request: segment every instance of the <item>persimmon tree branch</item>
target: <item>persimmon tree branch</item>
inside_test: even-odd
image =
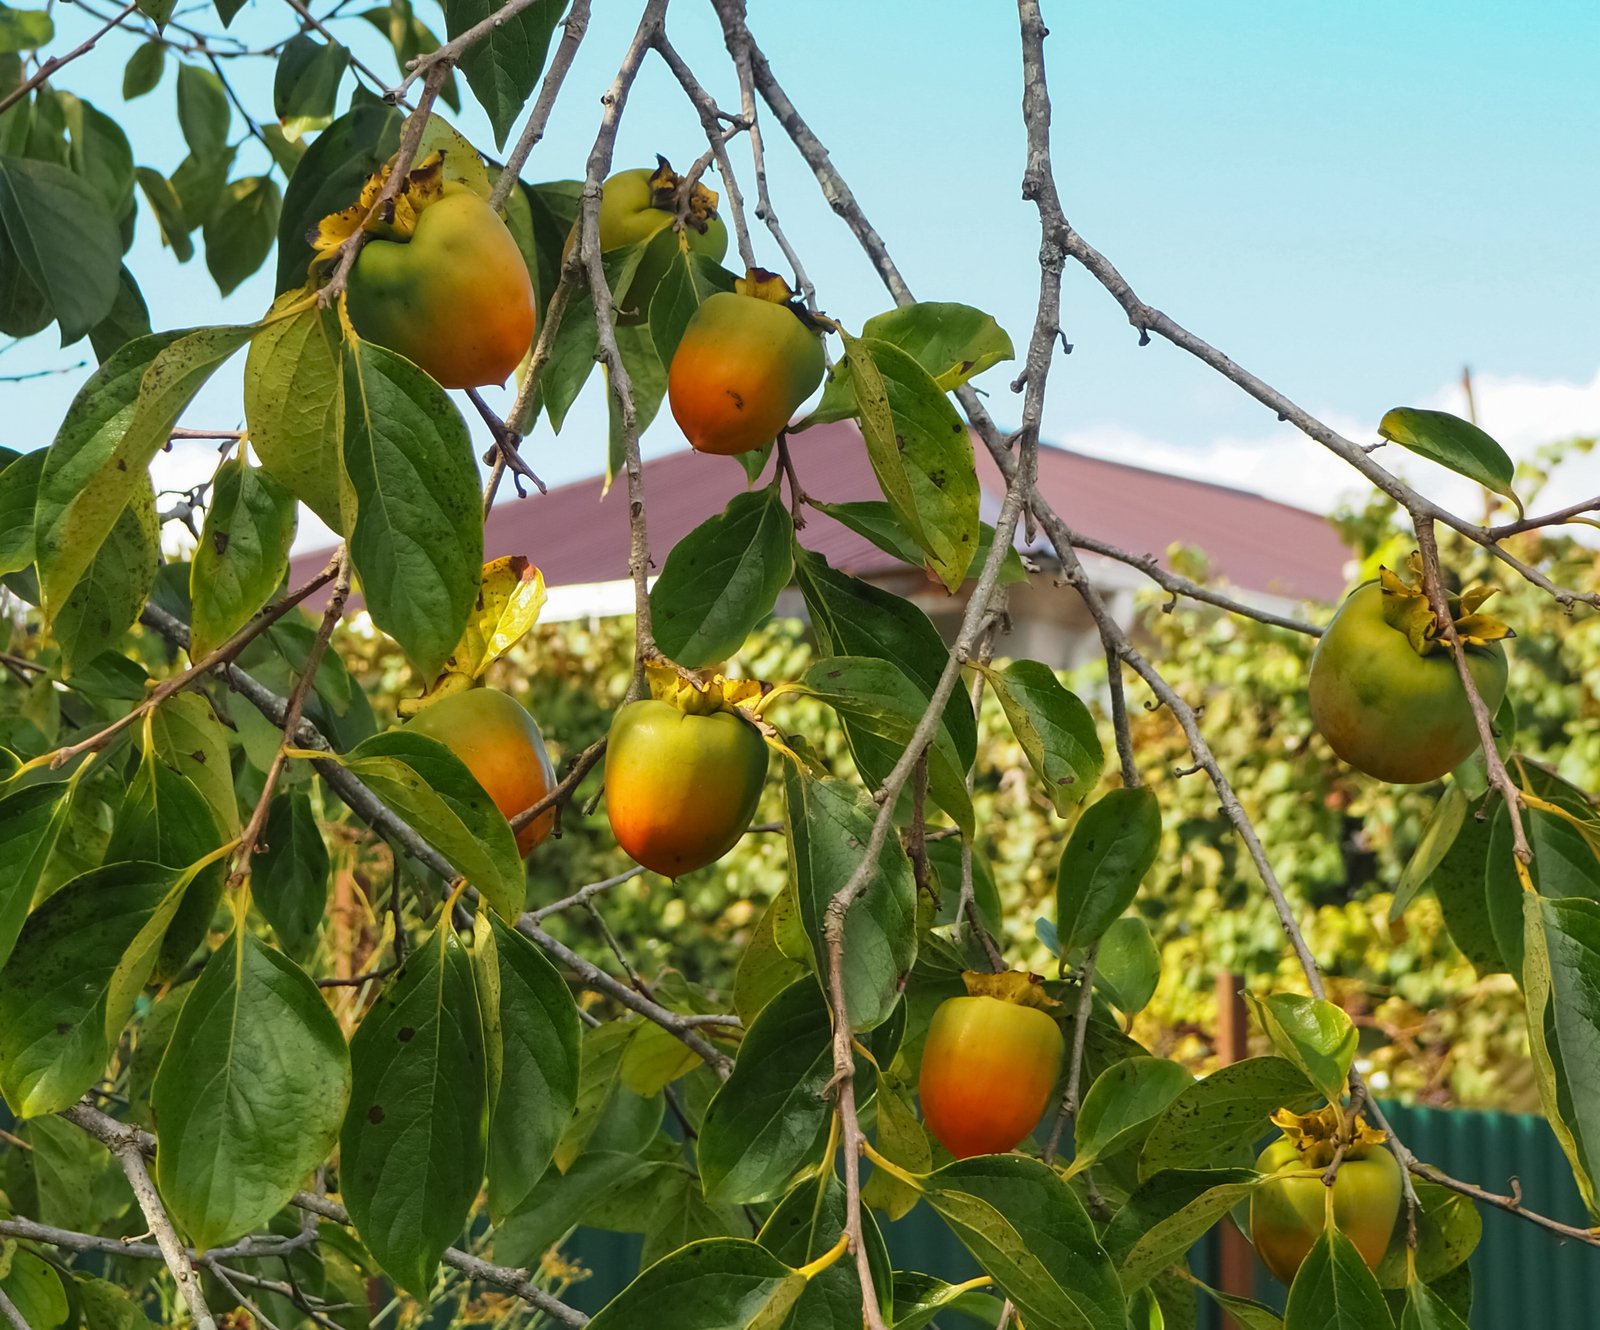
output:
[[[743,200],[726,147],[728,133],[749,126],[744,116],[734,116],[722,111],[710,93],[704,88],[668,38],[664,28],[656,36],[655,47],[696,109],[718,166],[719,174],[728,197],[728,209],[733,221],[737,248],[746,269],[757,266],[745,216]]]
[[[63,55],[50,57],[42,61],[34,73],[0,99],[0,115],[21,100],[66,65],[91,51],[106,34],[138,10],[138,0],[131,0],[128,4],[76,47]]]
[[[636,697],[643,690],[643,664],[656,654],[648,596],[649,554],[638,416],[631,376],[619,349],[613,323],[613,299],[604,268],[599,232],[599,211],[603,182],[610,170],[617,131],[630,92],[645,55],[662,26],[668,0],[649,0],[618,72],[602,101],[604,108],[600,128],[587,160],[577,239],[573,247],[586,272],[597,329],[599,358],[604,362],[620,425],[627,478],[630,531],[630,575],[634,585],[636,652],[634,679],[628,697]]]
[[[216,1330],[216,1322],[206,1303],[199,1276],[189,1253],[180,1241],[147,1170],[137,1130],[116,1122],[88,1106],[80,1104],[64,1110],[62,1116],[93,1134],[105,1144],[123,1170],[166,1265],[198,1330]]]
[[[562,1324],[579,1328],[587,1323],[588,1318],[530,1282],[526,1271],[496,1265],[456,1248],[446,1249],[440,1262],[474,1279],[514,1294]],[[85,1102],[63,1111],[61,1115],[109,1147],[122,1160],[132,1158],[149,1184],[144,1159],[155,1154],[157,1138],[149,1132],[120,1122]],[[257,1243],[253,1238],[209,1254],[213,1258],[280,1254],[305,1241],[304,1234],[315,1235],[315,1228],[302,1230],[302,1237]],[[347,1228],[353,1224],[344,1206],[309,1191],[300,1191],[291,1198],[291,1205]],[[73,1239],[83,1238],[94,1244],[107,1243],[119,1251],[127,1251],[121,1240],[96,1238],[91,1235],[66,1235],[69,1240],[58,1245],[73,1247]],[[178,1244],[175,1251],[187,1262],[188,1253]],[[75,1248],[82,1250],[108,1250],[95,1245]],[[53,1242],[55,1238],[39,1236],[35,1240]],[[163,1242],[160,1250],[165,1257],[167,1249]]]

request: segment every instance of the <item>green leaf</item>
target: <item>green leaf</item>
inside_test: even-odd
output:
[[[304,961],[314,949],[316,934],[325,914],[331,862],[309,797],[304,791],[280,791],[272,800],[261,840],[262,844],[251,868],[252,898],[272,928],[280,945],[291,955]]]
[[[157,223],[163,244],[170,248],[180,263],[185,263],[193,257],[194,249],[183,214],[183,204],[171,182],[159,172],[143,165],[135,168],[135,178],[144,194]]]
[[[346,343],[343,358],[343,458],[357,504],[349,548],[374,623],[398,642],[424,678],[436,676],[461,636],[479,591],[483,558],[483,528],[476,464],[465,423],[442,387],[404,358],[369,342]]]
[[[244,406],[251,444],[266,470],[339,534],[346,532],[341,495],[346,488],[338,435],[340,378],[337,317],[311,305],[291,317],[265,323],[252,339],[244,370]],[[272,306],[275,312],[302,299],[298,291],[282,297]]]
[[[877,810],[856,786],[839,780],[820,780],[785,764],[785,782],[790,880],[820,976],[826,964],[825,917],[834,894],[844,886],[861,862]],[[869,1030],[886,1020],[899,1001],[900,989],[916,958],[916,890],[910,864],[896,835],[888,835],[863,892],[852,903],[843,921],[845,1003],[852,1030]]]
[[[648,328],[639,324],[618,324],[614,329],[618,350],[630,381],[634,399],[637,430],[641,433],[652,423],[666,394],[667,372],[657,354]],[[609,420],[606,489],[625,467],[626,437],[620,409],[615,396],[610,390],[610,374],[608,366],[605,371]]]
[[[1105,1234],[1105,1246],[1117,1263],[1124,1293],[1131,1294],[1174,1263],[1183,1264],[1189,1248],[1261,1183],[1264,1176],[1247,1169],[1223,1169],[1207,1171],[1164,1170],[1143,1183],[1115,1216]]]
[[[146,474],[135,479],[127,504],[116,519],[110,533],[56,615],[52,630],[62,653],[62,674],[67,680],[117,642],[138,617],[154,583],[159,565],[159,537],[152,486]]]
[[[332,122],[338,90],[349,61],[349,51],[341,43],[320,41],[305,31],[291,37],[280,52],[274,82],[273,102],[274,112],[289,139],[294,142],[308,132],[324,128]]]
[[[351,109],[316,136],[288,181],[279,220],[276,289],[279,293],[304,286],[314,254],[305,236],[323,217],[347,207],[357,197],[367,178],[379,169],[398,148],[401,115],[394,107],[370,102]]]
[[[523,910],[527,875],[508,822],[466,767],[443,743],[418,733],[402,730],[382,733],[363,742],[349,754],[333,758],[361,780],[455,866],[504,919],[515,920]]]
[[[297,527],[293,495],[269,475],[236,457],[224,462],[215,475],[204,527],[190,569],[192,616],[191,658],[200,659],[242,627],[272,596],[288,571],[288,553]]]
[[[1539,895],[1554,898],[1600,898],[1600,858],[1596,857],[1600,841],[1591,841],[1597,825],[1590,825],[1587,833],[1564,817],[1536,808],[1527,808],[1520,814],[1533,856],[1527,870]],[[1514,841],[1509,814],[1497,798],[1491,819],[1489,849],[1485,867],[1484,884],[1489,919],[1500,953],[1514,972],[1523,966],[1524,894],[1513,856]],[[1594,816],[1582,795],[1575,801],[1546,782],[1536,782],[1536,793],[1581,818]]]
[[[167,764],[188,778],[206,799],[221,830],[232,834],[239,831],[240,823],[229,758],[227,733],[204,696],[194,692],[181,692],[165,700],[152,714],[152,731],[157,752]]]
[[[764,1330],[783,1325],[786,1314],[806,1289],[806,1279],[754,1242],[721,1237],[691,1244],[649,1267],[590,1320],[590,1330],[636,1330],[644,1324],[655,1330]]]
[[[98,1140],[58,1116],[46,1115],[30,1120],[27,1133],[32,1149],[31,1161],[38,1200],[37,1218],[43,1223],[78,1231],[92,1231],[129,1209],[135,1201],[124,1174]]]
[[[1025,1324],[1060,1330],[1126,1330],[1124,1300],[1113,1264],[1097,1239],[1094,1226],[1074,1192],[1050,1168],[1032,1158],[1013,1154],[962,1159],[933,1173],[926,1183],[926,1198],[977,1261],[1015,1305]]]
[[[54,38],[54,22],[46,11],[14,8],[0,4],[0,52],[12,53],[36,49],[46,45]]]
[[[934,379],[940,390],[950,391],[994,365],[1015,358],[1011,339],[989,314],[968,305],[945,302],[924,302],[901,306],[868,319],[862,329],[862,337],[891,343],[910,354]]]
[[[780,494],[772,488],[735,495],[724,512],[703,522],[674,545],[650,594],[651,617],[658,646],[673,660],[694,670],[717,663],[737,653],[756,626],[771,614],[777,597],[793,573],[793,522]]]
[[[1290,1291],[1285,1318],[1285,1330],[1393,1330],[1393,1323],[1376,1280],[1349,1237],[1332,1225],[1323,1232],[1298,1271]]]
[[[98,359],[103,362],[128,342],[150,335],[151,326],[148,308],[135,280],[125,265],[120,268],[118,294],[110,313],[90,331],[91,345]]]
[[[12,1255],[8,1273],[0,1277],[0,1288],[16,1308],[28,1330],[57,1330],[72,1323],[71,1306],[60,1275],[54,1267],[27,1250],[17,1250]]]
[[[822,556],[797,549],[796,573],[821,654],[832,656],[872,656],[897,664],[928,698],[933,696],[949,652],[927,615],[904,599],[830,568]],[[880,786],[900,756],[901,750],[845,723],[852,754],[867,785]],[[976,723],[966,690],[956,689],[945,706],[942,722],[965,769],[973,763],[976,752]]]
[[[133,203],[134,169],[131,145],[118,122],[83,99],[64,93],[56,93],[70,139],[68,164],[74,175],[92,186],[114,219],[122,219]]]
[[[673,256],[651,298],[648,313],[648,327],[661,364],[669,366],[688,323],[703,302],[714,293],[733,290],[734,276],[707,255],[675,245]]]
[[[491,1214],[502,1219],[526,1198],[545,1171],[577,1100],[580,1060],[580,1022],[572,995],[561,975],[533,943],[498,919],[491,919],[499,997],[496,1033],[500,1042],[500,1076],[491,1105],[488,1145],[488,1177]]]
[[[537,1262],[544,1252],[564,1242],[573,1229],[584,1223],[612,1222],[614,1210],[633,1211],[641,1222],[646,1218],[636,1200],[653,1189],[664,1166],[659,1160],[619,1151],[589,1151],[573,1161],[565,1172],[550,1170],[540,1179],[519,1209],[496,1225],[493,1234],[493,1258],[504,1265],[525,1266]]]
[[[913,567],[923,567],[923,557],[913,537],[896,516],[888,502],[880,500],[839,503],[827,503],[812,499],[808,506],[833,518],[884,551]],[[994,537],[994,528],[989,523],[980,523],[979,537],[966,573],[967,580],[976,578],[986,559]],[[1029,574],[1015,548],[1006,552],[999,574],[999,585],[1004,586],[1026,581]]]
[[[1511,489],[1515,466],[1502,447],[1489,435],[1474,424],[1446,412],[1411,408],[1395,408],[1385,413],[1377,429],[1381,436],[1454,471],[1511,500],[1521,514],[1523,508]]]
[[[1284,1106],[1297,1111],[1319,1100],[1319,1094],[1296,1066],[1280,1057],[1257,1057],[1219,1068],[1181,1093],[1152,1128],[1140,1157],[1140,1175],[1144,1180],[1167,1168],[1198,1168],[1226,1162],[1270,1131],[1270,1115]]]
[[[33,518],[39,479],[48,454],[44,448],[21,456],[0,470],[0,576],[18,572],[33,564],[35,551]]]
[[[1177,1096],[1194,1084],[1194,1077],[1180,1064],[1156,1057],[1136,1057],[1114,1063],[1097,1077],[1085,1095],[1074,1123],[1076,1149],[1071,1171],[1076,1172],[1096,1161],[1142,1143],[1157,1120]]]
[[[315,983],[285,956],[238,929],[210,959],[186,1000],[153,1088],[151,1105],[161,1128],[155,1176],[168,1210],[202,1250],[234,1240],[272,1218],[330,1152],[338,1138],[351,1090],[350,1060],[341,1031]]]
[[[757,1242],[789,1266],[800,1268],[827,1254],[835,1245],[846,1224],[845,1189],[835,1172],[828,1171],[802,1181],[783,1198],[762,1226]],[[771,1322],[777,1330],[860,1330],[862,1319],[862,1289],[854,1257],[848,1253],[808,1280],[804,1290],[783,1320]],[[882,1307],[892,1293],[892,1266],[878,1226],[870,1213],[862,1213],[862,1227],[873,1284]]]
[[[194,784],[151,749],[146,751],[116,817],[106,855],[106,862],[145,860],[180,871],[219,847],[223,843],[213,812]],[[223,884],[224,865],[219,862],[196,874],[168,928],[154,972],[157,979],[170,979],[181,970],[208,932]]]
[[[1440,1297],[1419,1280],[1407,1285],[1405,1306],[1400,1323],[1400,1330],[1468,1330],[1467,1323]]]
[[[7,960],[27,917],[42,872],[65,822],[67,785],[58,783],[27,786],[0,800],[0,967]]]
[[[238,178],[226,186],[215,210],[204,222],[207,266],[222,295],[226,296],[262,266],[270,255],[275,241],[281,198],[278,186],[269,175]]]
[[[1057,878],[1057,928],[1061,949],[1066,952],[1092,947],[1113,921],[1131,905],[1142,880],[1154,862],[1160,843],[1162,826],[1161,809],[1151,789],[1140,787],[1114,789],[1085,809],[1074,826],[1060,860]]]
[[[1415,1259],[1415,1277],[1432,1285],[1463,1266],[1476,1249],[1482,1236],[1482,1217],[1471,1199],[1440,1185],[1417,1179],[1414,1184],[1419,1202]],[[1398,1223],[1389,1247],[1375,1272],[1380,1285],[1387,1289],[1400,1289],[1411,1280],[1406,1244],[1406,1224]]]
[[[566,0],[536,0],[511,17],[498,23],[488,34],[464,50],[459,67],[494,128],[496,146],[501,148],[522,109],[529,103],[542,71],[553,31],[566,9]],[[448,39],[455,38],[496,11],[496,0],[447,0],[444,5]]]
[[[349,1110],[340,1139],[342,1196],[363,1242],[382,1268],[413,1296],[426,1301],[441,1254],[460,1233],[478,1193],[484,1170],[487,1085],[483,1031],[470,961],[447,923],[419,945],[364,1018],[350,1045],[353,1084]]]
[[[78,1299],[82,1307],[84,1330],[141,1330],[149,1324],[143,1313],[128,1294],[117,1285],[102,1279],[80,1275],[76,1278]]]
[[[866,733],[904,751],[928,707],[927,698],[896,663],[873,657],[828,657],[814,663],[802,678],[803,686],[850,722],[854,733]],[[975,832],[974,813],[966,785],[966,774],[949,733],[940,726],[928,748],[928,788],[935,801],[970,838]]]
[[[986,673],[1017,739],[1058,814],[1064,816],[1071,807],[1087,798],[1098,781],[1105,756],[1091,714],[1079,698],[1061,685],[1054,672],[1040,662],[1019,659],[1003,669],[991,669]]]
[[[878,1153],[912,1174],[926,1174],[932,1169],[932,1151],[928,1136],[917,1116],[910,1087],[893,1076],[880,1072],[877,1076],[877,1091],[873,1099],[875,1147]],[[919,1192],[881,1168],[876,1168],[862,1190],[863,1202],[886,1212],[892,1222],[900,1219],[922,1199]]]
[[[1468,800],[1460,785],[1452,782],[1434,807],[1420,839],[1396,886],[1389,913],[1390,921],[1399,919],[1415,896],[1428,885],[1447,857],[1468,815]]]
[[[888,503],[927,556],[928,566],[952,593],[963,581],[978,539],[979,492],[970,434],[946,395],[910,354],[886,342],[860,340],[842,334],[861,414],[861,425],[870,460]]]
[[[135,50],[125,66],[122,89],[122,95],[125,103],[147,94],[158,86],[164,73],[167,46],[164,42],[152,40],[144,43]]]
[[[1283,1330],[1283,1322],[1279,1316],[1266,1307],[1249,1299],[1215,1290],[1202,1283],[1195,1284],[1216,1304],[1230,1315],[1240,1330]]]
[[[1447,852],[1429,879],[1452,939],[1481,975],[1506,972],[1507,967],[1498,946],[1488,911],[1486,892],[1486,872],[1493,828],[1491,820],[1469,811]]]
[[[1243,995],[1277,1053],[1303,1071],[1310,1082],[1332,1103],[1341,1099],[1357,1049],[1358,1033],[1349,1015],[1341,1008],[1327,1001],[1296,994],[1273,994],[1263,1000],[1248,992]]]
[[[219,154],[227,149],[231,109],[220,77],[211,69],[184,62],[179,65],[177,88],[177,116],[185,141],[196,157]]]
[[[26,271],[60,326],[62,345],[76,342],[108,314],[117,295],[122,246],[115,221],[92,185],[54,162],[0,155],[0,229],[14,254],[20,271]]]
[[[818,1159],[827,1134],[830,1109],[823,1093],[833,1074],[831,1017],[817,983],[808,976],[790,986],[763,1009],[742,1040],[734,1070],[709,1103],[699,1139],[699,1165],[708,1201],[753,1203],[779,1196],[798,1169]]]
[[[1526,892],[1523,903],[1526,932],[1523,984],[1526,995],[1530,1044],[1543,1108],[1573,1171],[1575,1181],[1591,1216],[1600,1217],[1595,1181],[1600,1175],[1600,977],[1600,903],[1585,899],[1551,900]]]
[[[586,1030],[582,1039],[577,1099],[572,1117],[557,1146],[554,1162],[559,1170],[568,1170],[584,1151],[612,1103],[619,1097],[620,1071],[624,1057],[639,1029],[639,1022],[617,1019]]]
[[[1136,914],[1114,920],[1102,936],[1097,947],[1093,986],[1128,1016],[1141,1011],[1153,997],[1160,980],[1160,953],[1146,923]]]
[[[48,454],[40,480],[35,525],[36,550],[45,609],[53,616],[84,574],[136,490],[131,483],[169,441],[171,430],[199,388],[251,336],[251,327],[215,327],[138,339],[115,353],[79,392]]]
[[[786,955],[779,943],[775,923],[782,912],[796,909],[786,884],[769,904],[755,925],[737,966],[733,989],[734,1009],[747,1028],[757,1015],[779,993],[808,972],[806,965]]]
[[[18,1117],[33,1117],[70,1106],[97,1080],[154,963],[162,935],[181,898],[183,875],[154,863],[118,863],[89,872],[60,889],[29,917],[0,976],[0,1090]]]
[[[998,1324],[1003,1304],[994,1297],[920,1273],[896,1270],[894,1276],[894,1313],[893,1330],[924,1330],[946,1311],[962,1313],[987,1325]]]

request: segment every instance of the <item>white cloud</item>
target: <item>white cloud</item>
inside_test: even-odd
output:
[[[1065,447],[1089,454],[1247,490],[1312,510],[1327,512],[1364,493],[1368,483],[1343,460],[1290,426],[1279,424],[1257,436],[1226,436],[1199,443],[1154,439],[1115,426],[1069,431],[1060,441]],[[1479,423],[1499,440],[1516,461],[1531,458],[1544,445],[1572,437],[1600,435],[1600,368],[1586,384],[1487,374],[1473,378]],[[1472,483],[1439,466],[1391,445],[1375,454],[1380,463],[1430,497],[1463,514],[1478,516],[1481,492]],[[1573,456],[1559,468],[1536,502],[1540,509],[1557,508],[1600,493],[1600,453]],[[1417,399],[1419,405],[1466,415],[1464,388],[1455,382]],[[1321,420],[1359,444],[1376,440],[1371,425],[1335,412],[1322,412]]]

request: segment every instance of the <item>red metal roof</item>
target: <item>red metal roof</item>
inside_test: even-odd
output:
[[[1239,490],[1046,446],[1039,451],[1039,486],[1072,527],[1137,555],[1163,555],[1174,541],[1204,550],[1216,575],[1245,590],[1331,602],[1341,594],[1348,553],[1327,521],[1319,515]],[[602,479],[597,476],[495,505],[485,529],[485,558],[521,553],[539,565],[549,586],[619,580],[628,577],[628,503],[624,476],[602,501]],[[658,572],[666,551],[698,524],[722,509],[746,484],[745,472],[734,460],[684,450],[646,461],[645,486],[650,543]],[[811,429],[791,440],[791,453],[802,487],[813,498],[834,502],[882,498],[856,425],[844,422]],[[904,566],[829,517],[808,511],[801,541],[840,568],[864,577]],[[976,450],[985,519],[993,520],[1005,487],[996,466],[980,443]],[[326,563],[326,551],[296,557],[290,583],[309,577]]]

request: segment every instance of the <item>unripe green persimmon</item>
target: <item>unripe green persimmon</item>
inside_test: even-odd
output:
[[[519,248],[500,217],[476,193],[458,183],[445,184],[443,196],[421,210],[409,240],[372,239],[364,246],[350,275],[347,310],[358,335],[407,357],[447,389],[503,384],[531,347],[536,320],[531,281]]]
[[[668,372],[668,396],[674,418],[695,450],[729,456],[770,444],[821,381],[826,367],[821,339],[785,304],[737,292],[720,292],[707,297],[687,325]]]
[[[1479,733],[1450,648],[1443,645],[1425,655],[1417,654],[1405,632],[1391,625],[1384,613],[1384,590],[1377,581],[1360,585],[1346,598],[1318,643],[1311,661],[1308,688],[1312,719],[1337,755],[1350,765],[1381,780],[1405,784],[1438,780],[1479,748]],[[1469,670],[1491,716],[1505,695],[1507,658],[1498,640],[1465,647]]]
[[[758,804],[768,763],[766,742],[751,723],[728,709],[690,715],[663,701],[649,699],[632,702],[617,711],[610,729],[605,761],[605,795],[609,820],[619,845],[639,864],[673,878],[716,861],[735,845],[748,826]]]
[[[543,799],[555,785],[554,772],[537,723],[522,705],[502,691],[480,687],[442,697],[424,708],[406,724],[408,728],[444,743],[462,762],[508,820]],[[551,807],[517,833],[518,850],[525,856],[551,833],[555,812]]]
[[[1258,1186],[1251,1196],[1250,1217],[1252,1240],[1267,1269],[1287,1287],[1325,1228],[1329,1190],[1319,1172],[1332,1161],[1330,1146],[1304,1155],[1292,1140],[1283,1137],[1261,1153],[1255,1166],[1260,1173],[1274,1174],[1286,1166],[1292,1174],[1298,1164],[1305,1175],[1275,1178]],[[1368,1266],[1375,1269],[1384,1256],[1394,1230],[1402,1195],[1401,1170],[1392,1153],[1381,1144],[1352,1144],[1340,1164],[1332,1190],[1333,1222],[1352,1242]]]

